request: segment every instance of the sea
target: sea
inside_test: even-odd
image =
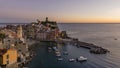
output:
[[[100,46],[109,50],[110,52],[106,54],[94,54],[90,53],[88,49],[82,48],[78,48],[70,44],[66,44],[66,45],[60,47],[61,52],[63,60],[62,61],[58,61],[56,55],[55,56],[54,52],[48,52],[47,48],[45,47],[50,44],[36,44],[41,46],[36,49],[36,56],[34,56],[31,62],[27,65],[28,67],[29,68],[120,68],[120,24],[86,24],[70,23],[59,23],[58,25],[61,31],[66,31],[69,36],[72,37],[77,38],[81,41],[82,41],[95,44],[98,46]],[[71,58],[78,58],[79,56],[83,56],[89,59],[85,62],[79,63],[81,62],[69,62],[68,60]],[[63,55],[64,50],[68,52],[68,55]]]

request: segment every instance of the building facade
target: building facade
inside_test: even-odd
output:
[[[0,49],[0,65],[9,65],[17,62],[17,50],[15,49],[7,49],[9,50],[5,49]]]

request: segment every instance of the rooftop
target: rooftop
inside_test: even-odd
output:
[[[0,49],[0,56],[4,55],[7,51],[7,49]]]

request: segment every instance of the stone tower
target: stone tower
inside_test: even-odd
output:
[[[22,38],[22,32],[23,34],[22,30],[22,26],[20,24],[17,28],[17,38],[20,38],[18,39]]]
[[[46,22],[48,22],[48,17],[46,17]]]

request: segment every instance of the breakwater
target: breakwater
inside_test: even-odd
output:
[[[80,41],[77,39],[72,39],[73,42],[72,43],[79,48],[79,47],[83,47],[84,48],[89,49],[90,53],[99,54],[106,54],[107,52],[111,52],[109,51],[108,50],[104,48],[91,43],[84,42]]]
[[[99,54],[105,54],[109,52],[110,52],[110,51],[104,48],[91,43],[84,42],[80,41],[76,38],[70,38],[70,37],[66,39],[59,40],[58,43],[64,43],[62,44],[69,43],[79,48],[80,47],[84,48],[89,49],[90,53]]]
[[[78,48],[81,47],[88,49],[89,49],[90,53],[99,54],[106,54],[107,52],[111,52],[106,49],[91,43],[83,42],[78,40],[80,39],[76,38],[73,38],[68,36],[66,31],[62,31],[62,36],[63,34],[62,38],[63,38],[61,42],[61,43],[65,43],[68,42],[72,44],[73,45],[77,46]]]

